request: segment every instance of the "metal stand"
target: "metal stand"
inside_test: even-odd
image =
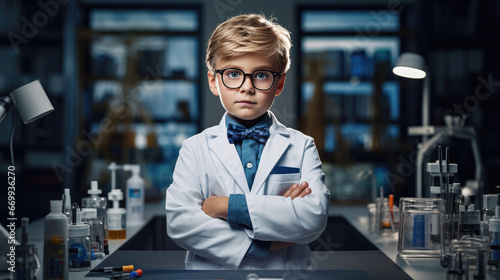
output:
[[[411,136],[432,136],[431,138],[418,145],[418,150],[416,166],[416,170],[415,193],[416,197],[422,197],[423,183],[422,177],[423,171],[424,156],[433,151],[439,143],[450,137],[454,137],[471,141],[471,145],[475,163],[476,164],[475,173],[475,179],[478,183],[478,193],[475,194],[479,197],[482,197],[482,170],[483,168],[476,133],[474,128],[469,126],[465,127],[459,124],[460,125],[436,126],[430,126],[408,127],[408,134]]]

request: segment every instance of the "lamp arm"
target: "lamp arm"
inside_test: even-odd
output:
[[[430,79],[431,79],[430,75],[427,75],[424,79],[423,84],[424,82],[423,89],[423,94],[422,99],[423,97],[423,102],[422,107],[423,105],[422,112],[422,125],[425,126],[429,126],[430,112],[429,113],[430,107]]]
[[[13,103],[12,99],[8,96],[2,96],[4,97],[0,97],[0,123],[2,122],[13,105]]]
[[[424,78],[423,82],[422,103],[422,126],[425,128],[429,126],[430,124],[430,80],[431,78],[429,74]],[[422,138],[422,142],[426,142],[428,138],[427,139],[427,135],[423,135]]]

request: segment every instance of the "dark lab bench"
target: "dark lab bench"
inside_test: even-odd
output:
[[[249,273],[256,273],[262,278],[307,279],[411,279],[404,271],[360,233],[342,216],[329,216],[327,227],[321,236],[309,245],[313,252],[311,262],[313,270],[281,271],[244,271],[240,270],[230,271],[194,271],[184,270],[184,263],[185,251],[174,243],[166,234],[166,217],[161,215],[154,217],[135,235],[96,267],[119,266],[130,263],[144,271],[143,279],[245,279]],[[101,277],[100,273],[90,272],[86,277]]]

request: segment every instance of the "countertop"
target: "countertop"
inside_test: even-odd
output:
[[[440,266],[440,262],[438,258],[416,259],[401,259],[397,253],[397,234],[390,234],[380,235],[368,232],[368,219],[366,206],[343,206],[332,204],[328,213],[332,216],[343,216],[363,235],[380,250],[358,252],[358,256],[354,251],[338,251],[327,254],[329,259],[326,259],[324,252],[321,258],[326,260],[327,266],[318,266],[316,270],[305,275],[309,279],[322,279],[334,277],[338,279],[374,279],[361,269],[365,266],[376,266],[376,263],[367,263],[376,261],[377,257],[387,257],[413,279],[446,279],[445,269]],[[117,249],[138,232],[147,222],[155,216],[164,214],[164,202],[147,203],[145,207],[145,221],[137,224],[127,224],[127,240],[109,240],[110,255],[101,260],[92,261],[91,269],[104,262],[108,265],[121,256],[132,256],[137,259],[141,258],[144,254],[149,255],[149,259],[153,259],[165,261],[165,270],[171,269],[170,274],[177,279],[181,274],[191,279],[200,278],[197,272],[175,270],[183,264],[185,251],[136,251],[129,253]],[[39,257],[43,256],[43,219],[30,223],[29,229],[29,242],[37,247]],[[90,279],[94,280],[109,279],[104,277],[85,277],[90,271],[70,272],[70,279]],[[161,271],[155,270],[149,272],[142,279],[161,279]],[[500,279],[500,272],[488,271],[485,280]],[[275,278],[284,274],[277,274],[271,271],[262,271],[260,277]],[[217,274],[226,278],[235,277],[247,272],[226,272]],[[37,273],[37,279],[43,279],[41,268]],[[3,273],[0,279],[8,279],[9,274]],[[359,256],[363,256],[366,263],[360,263]],[[304,279],[300,274],[292,278]],[[206,278],[206,275],[201,274],[201,278]]]

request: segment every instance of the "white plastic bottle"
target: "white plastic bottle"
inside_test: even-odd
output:
[[[119,208],[119,201],[123,199],[123,192],[119,189],[113,189],[108,194],[108,200],[113,201],[113,208],[107,208],[107,218],[108,236],[110,240],[117,239],[126,239],[126,210],[123,208]]]
[[[68,249],[68,219],[62,212],[62,201],[58,200],[50,200],[51,212],[45,217],[44,228],[44,247],[43,254],[44,252],[43,265],[43,279],[47,280],[51,279],[64,280],[69,280]]]
[[[122,168],[126,171],[132,171],[132,176],[126,181],[126,194],[127,198],[126,202],[127,214],[127,223],[140,223],[144,221],[144,205],[145,201],[144,188],[144,180],[139,176],[140,170],[140,165],[125,164]]]

